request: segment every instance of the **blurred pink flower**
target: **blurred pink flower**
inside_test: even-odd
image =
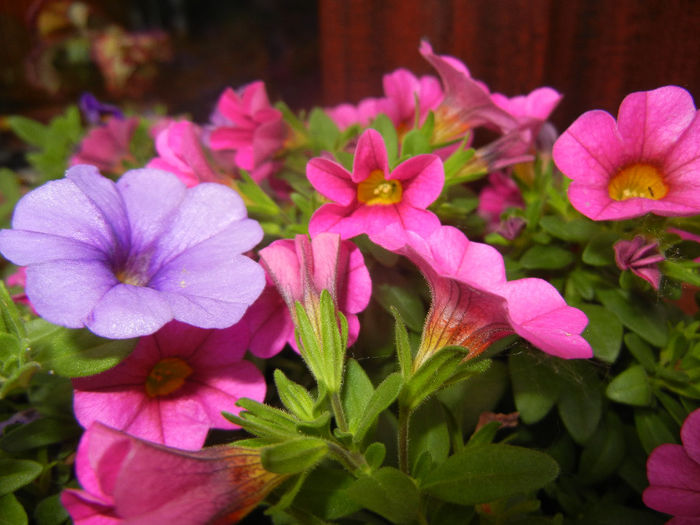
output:
[[[569,199],[577,210],[593,220],[624,220],[652,213],[664,216],[690,216],[700,212],[700,120],[691,96],[685,89],[675,86],[667,86],[654,90],[629,94],[621,103],[616,121],[609,113],[599,110],[585,112],[564,132],[554,145],[553,156],[558,168],[573,181],[568,190]]]
[[[270,105],[263,81],[257,81],[246,86],[238,93],[228,87],[219,99],[216,109],[211,119],[213,126],[208,138],[211,149],[218,151],[235,151],[233,158],[235,165],[239,168],[247,170],[257,182],[269,175],[273,156],[283,147],[286,134],[286,130],[281,112]]]
[[[195,452],[184,451],[147,442],[98,423],[94,423],[85,431],[78,448],[76,462],[76,475],[84,490],[64,489],[60,500],[71,516],[75,525],[160,524],[185,522],[191,525],[223,525],[237,522],[252,510],[273,489],[287,477],[265,471],[260,461],[260,450],[227,445],[206,448]]]
[[[22,292],[11,295],[12,300],[21,304],[27,305],[35,315],[38,315],[31,303],[25,291],[26,283],[26,267],[22,266],[17,268],[17,271],[6,278],[6,283],[8,287],[17,287],[22,288]]]
[[[519,188],[512,178],[501,172],[494,172],[488,175],[488,185],[484,187],[479,195],[478,214],[487,220],[487,229],[490,231],[495,231],[501,223],[501,215],[508,207],[523,208],[524,204]]]
[[[348,345],[352,345],[358,336],[360,327],[357,314],[366,308],[370,300],[372,283],[361,252],[351,241],[341,241],[339,234],[321,233],[310,240],[304,235],[297,235],[295,239],[278,240],[260,251],[260,262],[275,285],[286,307],[281,309],[279,300],[273,296],[264,296],[262,305],[245,314],[252,332],[251,352],[255,346],[264,352],[258,342],[258,338],[269,343],[271,352],[276,347],[278,352],[287,342],[298,352],[294,335],[295,301],[301,302],[313,322],[319,322],[320,292],[325,289],[329,291],[338,309],[346,316],[348,323]],[[272,355],[265,351],[264,357]],[[277,330],[275,336],[270,333]]]
[[[127,168],[124,161],[135,161],[130,151],[131,138],[139,124],[138,118],[132,117],[125,119],[112,116],[106,122],[91,129],[82,140],[77,153],[70,158],[69,165],[90,164],[98,167],[100,171],[115,174],[122,174]]]
[[[661,273],[657,264],[666,259],[663,255],[659,253],[659,246],[658,242],[648,242],[642,235],[636,235],[633,240],[620,240],[613,245],[616,263],[620,270],[629,270],[639,277],[645,280],[656,290],[658,290],[661,277]]]
[[[681,429],[682,446],[675,444],[663,444],[653,450],[647,461],[647,474],[650,486],[644,490],[642,497],[645,504],[650,508],[675,516],[666,523],[672,525],[685,525],[700,524],[700,409],[696,409],[687,417]]]
[[[253,364],[243,360],[249,338],[247,328],[241,323],[223,330],[207,330],[173,321],[154,334],[141,338],[133,352],[117,366],[97,375],[73,379],[74,392],[74,412],[79,422],[86,428],[96,420],[144,439],[178,448],[196,450],[203,445],[209,428],[233,429],[238,427],[224,418],[220,411],[236,413],[241,409],[234,406],[240,397],[247,397],[261,402],[265,397],[266,385],[263,376]]]
[[[383,138],[376,130],[368,129],[360,136],[356,149],[352,174],[339,164],[324,158],[312,158],[307,165],[307,177],[316,190],[334,202],[325,204],[314,213],[309,224],[309,232],[312,237],[326,231],[339,233],[344,240],[365,233],[371,237],[393,224],[402,226],[394,230],[396,246],[404,244],[406,231],[414,231],[422,235],[427,235],[440,225],[438,217],[425,209],[441,194],[444,182],[444,168],[439,158],[431,154],[417,155],[399,164],[393,171],[389,170],[386,150]]]
[[[381,113],[386,113],[387,109],[386,99],[380,98],[372,97],[363,99],[355,106],[348,103],[344,103],[334,107],[326,109],[326,112],[341,130],[343,130],[354,124],[358,124],[364,127],[369,125],[374,118]]]

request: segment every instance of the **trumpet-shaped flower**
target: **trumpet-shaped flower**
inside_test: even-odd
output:
[[[682,446],[675,444],[663,444],[653,450],[647,461],[647,474],[650,486],[644,490],[642,497],[645,504],[650,508],[675,516],[666,523],[672,525],[688,525],[700,523],[700,409],[692,412],[686,419],[681,429]]]
[[[263,376],[253,364],[243,360],[249,339],[248,329],[241,323],[223,330],[206,330],[173,321],[154,334],[141,339],[131,354],[118,365],[97,375],[73,379],[74,393],[74,411],[77,419],[86,429],[95,420],[143,439],[183,449],[194,450],[201,448],[210,428],[234,429],[238,427],[224,418],[220,413],[225,410],[236,414],[240,409],[234,406],[240,397],[245,397],[262,402],[267,391]]]
[[[424,239],[410,232],[407,244],[396,251],[408,257],[420,270],[427,279],[432,294],[432,304],[426,320],[421,342],[414,365],[416,369],[433,354],[448,345],[464,346],[469,350],[468,359],[479,355],[492,343],[508,335],[518,334],[546,353],[565,358],[592,358],[592,348],[580,335],[587,323],[586,314],[568,305],[554,287],[542,279],[528,278],[511,281],[506,280],[503,258],[497,250],[488,245],[469,241],[463,233],[451,226],[443,226]],[[391,231],[386,231],[386,237],[391,238]]]
[[[553,153],[554,161],[562,172],[573,180],[568,190],[569,199],[577,210],[593,220],[624,220],[652,213],[663,216],[688,216],[700,213],[700,117],[689,92],[677,86],[667,86],[654,90],[629,94],[621,103],[616,121],[609,113],[599,110],[585,112],[564,132],[554,145]]]
[[[293,240],[278,240],[260,251],[261,263],[268,273],[287,307],[283,310],[277,308],[276,315],[285,317],[276,321],[284,327],[285,340],[298,352],[293,328],[296,323],[296,311],[295,304],[298,300],[304,307],[312,322],[318,322],[321,291],[325,289],[329,291],[338,309],[346,316],[348,323],[348,344],[352,344],[357,338],[360,326],[357,314],[366,308],[371,296],[371,280],[361,252],[353,243],[341,240],[338,234],[322,233],[310,240],[304,235],[299,235]],[[259,332],[253,335],[253,342],[257,337],[270,338],[269,334]],[[263,315],[260,311],[255,318]]]
[[[444,169],[439,157],[429,154],[417,155],[399,164],[393,171],[389,170],[385,145],[382,137],[376,130],[368,129],[360,137],[356,148],[352,174],[339,164],[324,158],[313,158],[307,165],[307,177],[316,190],[334,202],[325,204],[314,213],[309,224],[309,231],[312,237],[323,232],[336,232],[346,239],[365,233],[371,237],[382,232],[390,225],[400,225],[395,231],[397,245],[405,244],[406,231],[413,231],[425,236],[440,225],[439,218],[425,209],[440,195],[444,182]]]
[[[65,179],[49,182],[24,196],[17,204],[13,218],[13,230],[0,230],[0,252],[15,264],[28,266],[26,292],[36,311],[50,322],[72,328],[86,327],[102,337],[125,338],[151,334],[173,319],[204,328],[224,328],[236,323],[264,288],[264,272],[258,264],[242,254],[253,247],[263,237],[259,223],[246,218],[246,209],[240,197],[232,190],[220,184],[202,184],[189,189],[173,174],[151,169],[133,170],[124,174],[116,184],[100,175],[95,167],[82,165],[69,169]]]
[[[159,156],[153,159],[147,164],[148,168],[160,169],[176,174],[189,188],[201,182],[219,182],[220,178],[211,166],[205,155],[200,142],[201,132],[199,127],[188,121],[170,122],[166,128],[158,133],[155,143],[156,149]]]
[[[632,240],[622,240],[615,243],[614,247],[615,258],[617,266],[622,270],[629,270],[639,277],[647,281],[657,291],[660,285],[661,273],[657,264],[666,259],[663,255],[659,253],[659,247],[658,242],[647,242],[643,236],[638,235]]]
[[[142,525],[186,522],[192,525],[223,525],[237,522],[252,510],[267,494],[284,480],[286,476],[267,472],[261,465],[260,450],[228,445],[217,446],[196,451],[184,451],[147,442],[95,422],[84,434],[78,448],[76,460],[76,475],[84,490],[67,489],[62,492],[61,501],[76,525]]]

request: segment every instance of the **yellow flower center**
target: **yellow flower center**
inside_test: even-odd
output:
[[[359,201],[368,205],[388,205],[400,202],[402,198],[402,184],[397,180],[386,180],[382,170],[375,170],[370,173],[368,178],[358,184],[357,197]]]
[[[668,187],[665,183],[662,175],[658,169],[650,165],[644,164],[633,164],[623,169],[612,178],[608,185],[609,196],[614,200],[621,201],[636,197],[657,200],[664,198],[668,192]]]
[[[176,391],[183,386],[185,379],[193,373],[193,369],[182,359],[175,357],[163,359],[154,365],[146,380],[145,386],[146,392],[149,397],[165,396]]]

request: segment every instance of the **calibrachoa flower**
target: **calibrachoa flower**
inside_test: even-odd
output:
[[[616,121],[609,113],[598,109],[584,113],[564,132],[554,145],[553,156],[558,168],[573,181],[568,190],[569,199],[577,210],[593,220],[620,220],[633,218],[649,213],[665,216],[688,216],[700,213],[700,119],[691,96],[685,89],[675,86],[667,86],[654,90],[629,94],[621,103]]]
[[[125,118],[123,113],[117,106],[100,102],[95,96],[90,93],[83,93],[79,100],[79,107],[85,118],[90,124],[95,125],[101,123],[104,116],[112,116],[121,119]]]
[[[375,234],[381,234],[388,225],[402,225],[394,231],[396,245],[404,244],[406,231],[413,231],[425,236],[440,225],[439,218],[425,209],[440,195],[444,182],[444,169],[439,157],[429,154],[417,155],[398,165],[393,171],[389,170],[385,145],[382,137],[376,130],[368,129],[360,137],[356,148],[352,174],[339,164],[324,158],[313,158],[307,165],[307,177],[316,190],[334,202],[325,204],[314,213],[309,224],[309,232],[312,237],[326,231],[339,233],[344,240],[365,233],[371,237]]]
[[[121,174],[125,169],[124,162],[134,160],[130,150],[131,139],[139,123],[136,117],[125,119],[117,117],[110,117],[103,125],[99,125],[90,130],[80,143],[78,152],[70,158],[69,163],[72,166],[83,164],[90,164],[98,167],[101,171],[110,173]]]
[[[276,152],[282,148],[286,134],[286,130],[281,112],[270,105],[263,82],[259,81],[249,84],[238,93],[230,88],[226,89],[219,99],[212,121],[214,126],[209,136],[209,145],[214,150],[235,150],[234,163],[240,168],[250,171],[253,178],[258,181],[269,173],[265,166]]]
[[[116,184],[100,175],[95,167],[82,165],[69,169],[65,179],[49,182],[24,196],[17,204],[12,221],[13,229],[0,231],[0,252],[15,264],[27,266],[27,295],[38,313],[48,321],[72,328],[86,327],[102,337],[125,338],[151,334],[173,319],[204,328],[224,328],[236,323],[264,288],[264,272],[260,266],[242,253],[253,248],[262,239],[262,230],[257,222],[246,218],[246,209],[240,197],[232,190],[220,184],[201,184],[189,190],[174,174],[152,169],[133,170],[124,174]]]
[[[178,448],[194,450],[202,448],[209,428],[238,429],[220,414],[224,410],[235,414],[241,409],[234,405],[242,396],[262,402],[267,391],[263,376],[253,364],[243,360],[249,339],[247,327],[241,323],[223,330],[206,330],[173,321],[154,334],[141,339],[131,354],[117,366],[97,375],[73,379],[74,393],[74,410],[77,420],[86,428],[96,420],[140,438]]]
[[[506,280],[503,258],[496,249],[488,245],[469,241],[463,233],[451,226],[443,226],[425,239],[409,232],[407,245],[395,251],[408,257],[420,270],[427,279],[432,294],[432,304],[426,320],[423,335],[414,365],[416,369],[432,355],[448,344],[469,348],[468,359],[479,355],[492,343],[515,332],[546,353],[565,358],[592,358],[591,346],[580,335],[587,323],[587,317],[578,309],[568,306],[556,289],[542,279],[528,278],[511,281]],[[392,232],[387,230],[386,236],[390,237]]]
[[[675,516],[666,523],[672,525],[687,525],[700,524],[700,409],[692,412],[686,419],[681,430],[681,438],[683,445],[671,444],[663,444],[653,450],[647,461],[647,474],[650,486],[644,490],[642,497],[645,504],[650,508]]]
[[[189,187],[195,186],[201,182],[219,182],[220,178],[208,162],[200,141],[201,131],[199,127],[188,121],[170,122],[167,127],[158,133],[155,143],[158,156],[147,163],[147,167],[165,170],[175,174]]]
[[[325,289],[329,291],[338,309],[346,316],[348,323],[348,345],[352,344],[357,338],[360,327],[357,314],[367,307],[371,294],[371,279],[360,250],[351,241],[342,241],[337,234],[321,233],[309,241],[307,235],[297,235],[295,239],[278,240],[260,251],[261,262],[271,278],[284,301],[287,308],[275,310],[277,318],[277,330],[294,349],[298,351],[294,335],[294,325],[289,319],[296,319],[295,306],[296,301],[301,302],[313,323],[320,323],[319,315],[320,293]],[[269,319],[270,313],[252,310],[255,314],[254,321],[259,318]],[[259,335],[253,334],[253,341],[258,337],[269,339],[269,334],[258,331]],[[264,325],[266,332],[270,332],[270,325]]]
[[[643,236],[638,235],[632,240],[622,240],[615,243],[614,247],[615,258],[617,266],[622,270],[630,270],[636,275],[650,283],[654,289],[658,290],[661,277],[661,273],[657,264],[666,259],[663,255],[659,253],[659,246],[658,242],[647,242]]]
[[[488,175],[488,185],[484,187],[479,195],[478,213],[487,221],[487,228],[491,231],[496,230],[500,223],[501,214],[509,207],[523,208],[524,205],[520,191],[517,185],[512,178],[501,172],[494,172]]]
[[[84,490],[65,489],[60,498],[76,525],[158,524],[181,523],[185,520],[188,525],[222,525],[237,522],[252,510],[267,494],[287,477],[265,471],[261,463],[259,450],[229,445],[216,446],[192,452],[175,449],[147,442],[95,422],[84,434],[79,445],[76,460],[76,474]]]

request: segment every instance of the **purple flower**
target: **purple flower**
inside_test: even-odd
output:
[[[639,277],[649,282],[654,289],[658,290],[661,277],[661,273],[656,264],[666,259],[663,255],[659,253],[659,247],[658,242],[647,242],[643,236],[638,235],[632,240],[622,240],[615,243],[614,248],[616,264],[620,270],[629,270]]]
[[[81,95],[79,102],[79,107],[85,118],[90,124],[94,125],[101,124],[103,116],[108,115],[116,117],[117,119],[124,120],[124,115],[120,109],[114,105],[102,103],[93,95],[90,93],[86,92]]]
[[[17,204],[12,221],[13,230],[0,230],[0,252],[15,264],[27,266],[27,295],[38,313],[50,322],[72,328],[86,327],[98,335],[111,338],[127,338],[151,334],[173,319],[204,328],[225,328],[237,322],[265,285],[264,271],[258,264],[242,254],[261,241],[262,231],[258,223],[246,218],[246,209],[240,197],[232,190],[220,184],[204,183],[189,189],[173,174],[153,169],[132,170],[124,174],[117,183],[101,176],[96,167],[82,165],[68,169],[65,179],[49,182],[24,196]]]

